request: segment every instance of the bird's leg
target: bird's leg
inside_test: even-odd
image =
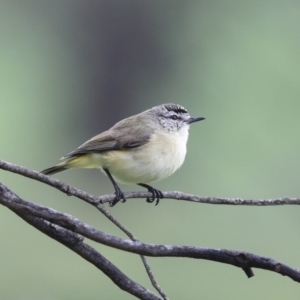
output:
[[[159,202],[159,200],[164,198],[163,193],[159,190],[156,189],[151,186],[150,186],[146,184],[140,183],[137,185],[139,185],[145,188],[150,192],[152,193],[152,198],[148,198],[145,200],[149,203],[151,203],[155,201],[156,198],[156,204],[155,204],[156,206]]]
[[[121,202],[126,202],[126,199],[123,193],[113,178],[111,174],[108,169],[104,168],[103,170],[104,170],[108,177],[111,181],[114,187],[115,191],[115,199],[109,202],[109,204],[111,207],[118,203],[121,199]]]

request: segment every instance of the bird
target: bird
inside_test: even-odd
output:
[[[62,162],[41,172],[46,175],[52,175],[59,172],[75,168],[98,168],[106,174],[110,180],[115,190],[115,198],[108,203],[112,207],[120,201],[125,203],[126,199],[124,194],[116,182],[127,184],[136,184],[145,188],[153,195],[145,200],[150,203],[156,201],[156,206],[162,198],[164,193],[147,184],[167,178],[182,166],[186,155],[186,146],[188,138],[188,131],[191,124],[206,119],[203,117],[191,117],[187,110],[181,105],[169,103],[159,105],[135,115],[131,116],[120,121],[108,130],[101,133],[93,137],[74,150],[61,158]]]

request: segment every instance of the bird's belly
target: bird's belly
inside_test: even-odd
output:
[[[139,148],[127,150],[108,151],[102,158],[103,162],[103,167],[108,169],[116,181],[124,183],[149,183],[163,179],[174,173],[182,164],[184,160],[186,152],[186,142],[182,140],[177,136],[170,141],[168,137],[158,137],[154,138],[147,144]]]

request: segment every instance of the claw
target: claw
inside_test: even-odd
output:
[[[115,195],[115,199],[109,202],[109,206],[112,207],[118,203],[120,200],[122,203],[126,202],[126,200],[125,196],[121,190],[120,189],[116,189],[116,192],[114,193]]]
[[[148,192],[150,192],[152,193],[152,197],[151,198],[147,198],[146,201],[146,202],[151,203],[155,201],[156,200],[155,206],[156,205],[158,205],[159,201],[164,198],[163,193],[159,190],[156,189],[151,186],[144,184],[140,184],[142,183],[138,184],[139,185],[144,187],[147,188]]]

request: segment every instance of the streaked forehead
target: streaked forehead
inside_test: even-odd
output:
[[[187,110],[183,107],[179,105],[175,104],[165,104],[164,106],[166,110],[172,113],[173,112],[177,114],[186,114],[188,113]]]
[[[169,103],[171,104],[165,104],[164,106],[166,114],[170,116],[175,114],[180,115],[184,115],[188,114],[187,110],[182,106],[177,104]]]

